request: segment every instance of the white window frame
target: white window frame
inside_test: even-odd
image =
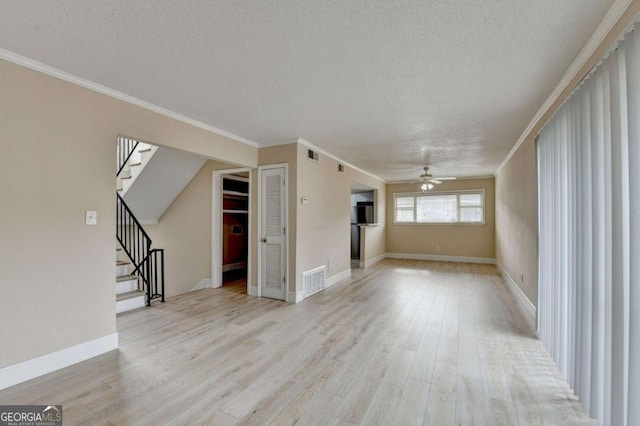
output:
[[[481,226],[486,225],[485,191],[484,189],[483,189],[471,189],[467,190],[439,191],[416,192],[398,193],[393,193],[393,225],[426,225],[431,226],[436,225]],[[417,197],[430,196],[431,195],[457,195],[457,220],[454,222],[416,222],[417,208]],[[478,194],[478,192],[481,196],[482,222],[464,222],[460,221],[460,195],[469,194]],[[397,221],[397,199],[402,197],[414,197],[413,218],[412,222]],[[466,207],[474,207],[472,206],[463,206]]]

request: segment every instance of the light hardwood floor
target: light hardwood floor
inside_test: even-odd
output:
[[[356,425],[362,424],[403,425],[421,424],[444,425],[593,424],[534,335],[532,322],[524,319],[494,266],[422,261],[386,260],[366,270],[354,270],[353,277],[297,305],[246,296],[239,285],[199,291],[171,298],[163,305],[118,316],[121,349],[0,392],[0,404],[63,404],[65,424],[131,424]]]

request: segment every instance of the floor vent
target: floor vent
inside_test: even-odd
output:
[[[325,273],[326,269],[324,265],[305,272],[303,272],[304,296],[306,298],[325,289]]]

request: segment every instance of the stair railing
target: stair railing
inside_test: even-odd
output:
[[[116,169],[117,171],[116,176],[119,176],[128,161],[134,152],[138,145],[139,141],[122,136],[117,136],[117,151],[116,155],[117,161],[117,165]]]
[[[137,275],[140,279],[146,293],[146,305],[150,306],[152,300],[160,298],[163,303],[165,301],[164,296],[164,249],[151,249],[152,241],[151,239],[120,195],[121,194],[117,194],[117,211],[116,236],[118,241],[134,266],[134,269],[131,275]]]

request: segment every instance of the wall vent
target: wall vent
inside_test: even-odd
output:
[[[326,268],[324,265],[305,272],[303,272],[304,296],[306,298],[325,289],[325,276]]]
[[[319,156],[318,152],[308,149],[308,159],[317,162],[319,162]]]
[[[344,165],[342,164],[338,164],[338,172],[344,172]]]

